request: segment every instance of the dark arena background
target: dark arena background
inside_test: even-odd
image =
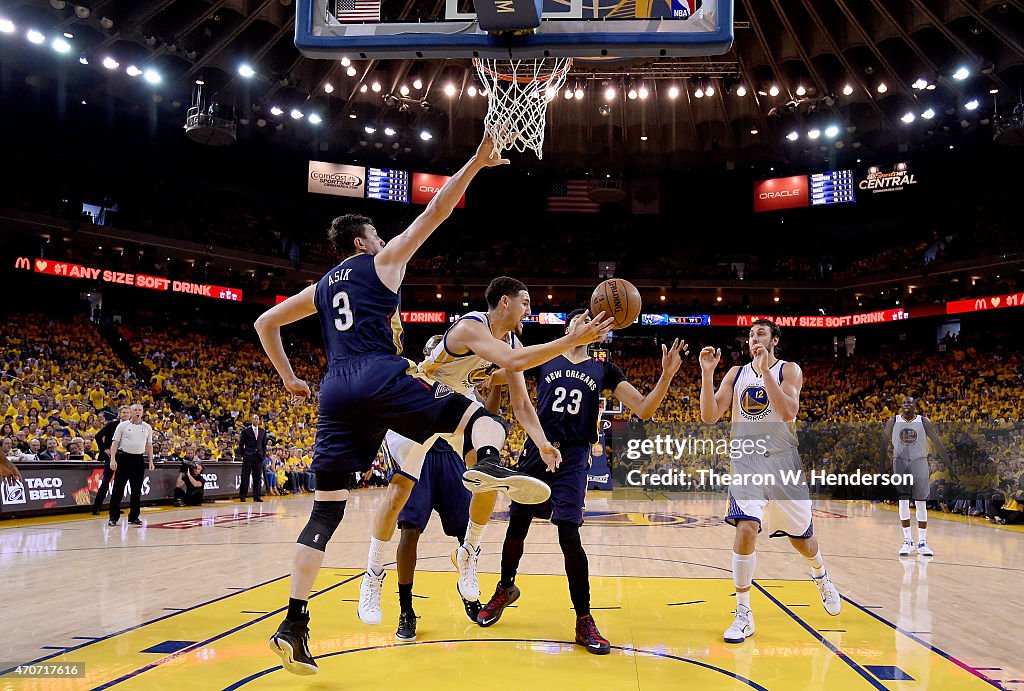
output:
[[[284,350],[312,397],[291,399],[253,327],[259,316],[318,281],[355,250],[338,253],[327,238],[334,217],[363,213],[386,243],[410,227],[478,148],[491,98],[467,58],[310,59],[296,49],[293,0],[0,0],[0,278],[0,415],[0,559],[5,603],[0,642],[0,689],[474,688],[701,689],[1024,689],[1020,635],[1024,524],[1024,245],[1020,157],[1024,134],[1024,3],[989,0],[735,0],[735,41],[724,55],[577,61],[548,103],[543,158],[507,150],[508,165],[481,170],[455,208],[407,264],[399,313],[405,358],[419,364],[425,343],[472,310],[488,311],[484,290],[497,275],[525,282],[530,302],[520,338],[527,347],[564,337],[570,311],[588,307],[596,285],[613,276],[633,282],[643,301],[637,321],[587,348],[583,356],[616,364],[643,399],[663,377],[662,345],[687,344],[661,400],[642,416],[605,389],[590,452],[580,536],[593,616],[609,655],[589,655],[565,578],[581,568],[568,556],[565,526],[535,517],[515,581],[520,596],[493,627],[467,620],[453,540],[435,515],[419,536],[412,639],[400,637],[399,534],[383,545],[382,624],[357,617],[375,517],[387,508],[397,460],[383,448],[367,471],[358,473],[309,595],[309,645],[319,676],[299,677],[266,644],[288,611],[297,537],[326,493],[317,488],[318,405],[328,364],[319,319],[302,319],[281,328]],[[791,532],[772,539],[766,513],[751,590],[741,593],[742,524],[755,525],[732,485],[739,455],[728,446],[739,412],[758,420],[794,380],[746,385],[759,318],[780,327],[774,360],[798,364],[803,378],[792,425],[811,501],[811,530],[842,611],[831,617],[825,588]],[[103,457],[122,407],[136,404],[152,431],[153,469],[143,468],[137,522],[126,490],[120,515],[111,510]],[[476,536],[481,604],[501,581],[517,513],[501,494],[484,534]],[[734,409],[710,422],[701,412],[702,350],[721,349],[711,391],[736,386]],[[529,443],[506,390],[484,376],[510,429],[500,458],[515,469]],[[921,448],[913,490],[889,484],[901,445]],[[380,2],[356,0],[333,9],[341,22],[381,20]],[[395,17],[433,20],[443,3],[408,2]],[[524,377],[534,406],[544,379],[528,368]],[[730,623],[752,612],[748,631],[729,643]],[[252,417],[265,444],[251,462]],[[433,479],[435,498],[466,491]],[[665,6],[696,14],[701,3],[673,0]],[[259,490],[243,475],[255,461]]]

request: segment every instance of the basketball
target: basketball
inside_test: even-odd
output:
[[[612,278],[604,281],[598,285],[591,296],[590,305],[590,312],[593,317],[603,311],[607,316],[615,319],[614,329],[624,329],[635,322],[641,310],[642,304],[640,295],[636,287],[628,281],[618,278]]]

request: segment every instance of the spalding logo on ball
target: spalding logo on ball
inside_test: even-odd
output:
[[[636,287],[627,280],[616,278],[612,278],[604,281],[596,287],[590,301],[590,310],[592,317],[604,311],[606,316],[614,319],[614,329],[621,329],[633,324],[641,312],[642,304],[640,295]]]

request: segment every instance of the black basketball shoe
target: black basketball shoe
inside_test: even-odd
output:
[[[521,594],[519,589],[514,584],[506,588],[499,583],[497,586],[494,594],[490,600],[480,611],[477,617],[477,623],[483,627],[488,627],[499,621],[504,609],[516,601]]]
[[[502,491],[512,500],[521,504],[539,504],[549,500],[551,492],[550,487],[539,479],[508,469],[493,460],[484,460],[463,472],[463,483],[471,492]]]
[[[295,621],[286,620],[282,622],[277,631],[269,640],[270,648],[281,658],[283,667],[286,671],[299,675],[313,675],[318,673],[318,667],[308,648],[309,631],[308,626],[309,618],[307,615],[304,619]]]
[[[577,618],[576,629],[576,642],[585,647],[586,650],[592,654],[603,655],[610,653],[610,644],[599,632],[592,616],[588,614]]]
[[[470,601],[463,598],[462,599],[464,606],[465,612],[470,621],[474,623],[478,623],[478,616],[482,608],[480,601]]]
[[[416,621],[417,617],[413,611],[403,612],[400,613],[398,628],[396,634],[397,639],[403,641],[416,641]]]

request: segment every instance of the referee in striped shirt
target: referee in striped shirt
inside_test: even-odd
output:
[[[115,473],[115,477],[110,502],[109,526],[116,526],[120,517],[120,504],[124,494],[126,484],[131,484],[130,505],[128,519],[129,524],[141,526],[140,513],[141,494],[145,471],[143,463],[147,461],[150,472],[155,469],[153,462],[153,431],[151,426],[142,420],[143,408],[142,404],[133,404],[130,409],[131,415],[129,419],[120,423],[115,430],[109,454],[111,459],[110,466]]]

